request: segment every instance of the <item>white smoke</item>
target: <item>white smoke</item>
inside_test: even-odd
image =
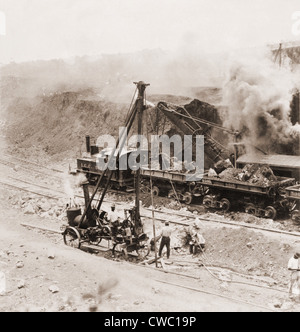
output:
[[[242,132],[243,141],[247,146],[249,151],[254,146],[258,147],[267,152],[275,152],[277,144],[288,144],[299,138],[299,124],[293,127],[290,119],[291,107],[290,107],[295,89],[298,85],[295,72],[293,72],[287,67],[280,67],[263,54],[257,54],[251,58],[247,57],[241,60],[233,62],[229,69],[228,76],[223,88],[223,104],[226,108],[222,115],[224,126],[229,127],[235,130]]]
[[[87,181],[87,179],[85,175],[81,173],[79,173],[75,176],[68,174],[65,175],[63,181],[64,192],[65,192],[67,198],[71,203],[76,205],[76,189],[78,189],[82,184],[83,183]]]

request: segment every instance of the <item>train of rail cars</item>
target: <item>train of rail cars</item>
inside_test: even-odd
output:
[[[210,176],[206,173],[199,176],[199,180],[193,181],[187,181],[187,174],[173,171],[153,170],[149,169],[145,166],[141,171],[141,189],[143,193],[151,192],[150,179],[152,179],[152,191],[154,196],[164,196],[175,199],[187,204],[197,203],[202,204],[207,208],[212,209],[219,209],[225,212],[237,208],[256,216],[274,219],[279,215],[283,215],[288,213],[295,209],[291,196],[287,194],[286,189],[295,186],[296,182],[295,178],[285,177],[276,177],[276,181],[271,181],[267,183],[252,183],[231,179],[220,178],[217,174]],[[102,173],[97,166],[97,158],[104,158],[108,153],[106,149],[96,154],[77,159],[77,172],[84,173],[91,185],[96,184]],[[112,178],[110,182],[110,188],[117,190],[128,191],[133,191],[135,181],[134,172],[130,170],[117,170],[113,171]],[[134,153],[134,150],[123,152],[122,158],[129,158],[130,153]]]
[[[257,156],[240,154],[239,150],[238,133],[194,115],[186,107],[163,102],[159,102],[156,107],[156,113],[170,121],[181,135],[190,135],[193,139],[197,135],[204,135],[205,155],[204,161],[207,171],[202,174],[193,174],[193,181],[187,179],[188,174],[183,167],[183,171],[175,171],[175,167],[163,171],[164,155],[160,155],[159,162],[155,169],[149,169],[150,160],[142,155],[140,159],[142,166],[139,176],[141,192],[151,193],[156,196],[165,196],[188,204],[197,203],[211,209],[219,209],[225,212],[235,208],[257,216],[275,219],[278,215],[290,213],[297,210],[292,195],[293,191],[287,191],[286,189],[295,186],[300,179],[300,156],[262,155]],[[90,184],[96,184],[103,173],[99,168],[97,161],[101,160],[108,160],[112,151],[108,149],[101,150],[95,145],[91,145],[90,137],[86,136],[87,157],[77,159],[77,171],[85,174]],[[135,187],[135,173],[129,169],[120,170],[117,163],[116,168],[110,175],[109,185],[113,189],[127,191],[132,191]],[[266,166],[267,173],[272,173],[272,177],[266,181],[251,181],[239,177],[249,165]],[[213,137],[212,129],[224,132],[233,137],[234,143],[230,144],[234,147],[234,153]],[[127,163],[130,156],[135,150],[124,151],[116,160],[119,164],[121,158]],[[225,177],[219,176],[228,167],[233,168],[237,176]],[[230,166],[224,166],[229,160]],[[211,168],[216,172],[208,172]]]

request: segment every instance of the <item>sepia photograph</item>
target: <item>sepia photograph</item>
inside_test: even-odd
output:
[[[98,312],[101,327],[123,327],[133,329],[152,327],[196,328],[201,326],[200,312],[300,312],[300,0],[32,0],[0,0],[0,312]]]

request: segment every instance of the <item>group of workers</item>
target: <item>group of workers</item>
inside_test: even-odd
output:
[[[189,241],[189,247],[190,253],[195,255],[199,251],[197,250],[203,251],[205,247],[205,239],[199,231],[200,229],[197,223],[193,223],[195,224],[188,229]],[[160,244],[158,254],[160,258],[164,249],[166,246],[167,259],[171,258],[170,257],[171,251],[171,238],[172,230],[168,221],[166,221],[162,229],[160,235],[156,238],[159,240],[160,238]],[[116,211],[116,207],[114,203],[111,207],[111,210],[106,216],[107,221],[112,225],[118,224],[119,226],[121,219]],[[131,228],[129,224],[126,228],[126,236],[128,239],[132,238]],[[152,240],[152,245],[154,244],[154,240]]]
[[[132,244],[132,235],[133,237],[132,230],[132,225],[130,221],[126,219],[127,220],[121,220],[121,219],[116,211],[116,207],[114,203],[111,207],[111,211],[107,214],[106,214],[105,218],[109,224],[115,231],[115,233],[118,233],[118,230],[122,229],[122,234],[124,230],[125,235],[125,239],[128,243]]]
[[[296,286],[297,294],[300,300],[300,253],[295,253],[288,263],[288,269],[291,273],[289,288],[289,297],[292,298],[294,297],[293,293]],[[200,249],[200,253],[204,251],[206,242],[203,236],[200,232],[200,228],[196,221],[187,231],[189,239],[189,253],[195,255]],[[169,260],[171,252],[171,241],[172,229],[170,225],[169,221],[166,221],[162,229],[160,234],[155,240],[160,240],[160,244],[158,252],[158,256],[162,258],[163,249],[166,247],[167,260],[168,258]],[[120,223],[120,219],[121,220],[116,211],[116,207],[114,204],[111,206],[111,210],[106,217],[107,221],[111,224]],[[126,234],[129,239],[132,238],[131,229],[130,225],[128,225]],[[154,248],[154,243],[157,242],[152,239],[152,248]]]
[[[200,232],[200,228],[197,223],[195,223],[188,229],[187,233],[189,237],[189,248],[190,254],[197,255],[199,249],[202,253],[203,252],[205,248],[205,240],[203,236]],[[162,229],[160,237],[161,237],[161,240],[158,254],[161,258],[164,247],[166,247],[167,251],[167,259],[171,258],[170,257],[170,253],[171,249],[170,245],[171,241],[171,233],[172,233],[169,222],[167,221]]]

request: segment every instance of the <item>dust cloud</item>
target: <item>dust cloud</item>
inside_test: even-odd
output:
[[[23,97],[27,97],[39,95],[49,96],[58,92],[71,91],[77,91],[81,89],[94,89],[98,94],[99,98],[115,102],[127,102],[132,99],[134,91],[133,82],[143,81],[150,84],[149,93],[172,94],[180,94],[185,95],[190,87],[203,86],[215,86],[220,70],[220,55],[210,55],[201,50],[195,50],[190,43],[184,42],[176,52],[168,52],[160,49],[148,50],[125,54],[109,54],[105,55],[77,57],[69,59],[55,59],[47,61],[38,61],[22,63],[11,63],[0,68],[0,77],[6,86],[5,91]]]
[[[79,92],[81,100],[87,100],[92,102],[105,101],[129,105],[134,96],[135,88],[133,82],[143,81],[150,84],[146,91],[146,95],[174,95],[200,99],[219,107],[224,126],[241,132],[242,141],[246,143],[249,150],[256,146],[267,152],[275,152],[278,141],[282,145],[292,144],[299,139],[299,124],[292,125],[291,118],[291,100],[296,88],[300,86],[296,71],[292,72],[288,65],[280,68],[273,60],[271,51],[263,49],[247,50],[240,53],[236,51],[229,53],[208,54],[198,41],[190,37],[181,43],[177,51],[169,52],[160,49],[148,50],[125,54],[106,54],[93,57],[89,56],[79,57],[64,60],[60,59],[22,63],[14,63],[1,67],[0,74],[2,83],[1,94],[4,101],[19,97],[27,99],[36,96],[40,96],[48,98],[61,93],[72,91]],[[205,89],[203,93],[199,93],[201,87]],[[116,114],[118,110],[110,110]],[[53,98],[53,103],[58,102]]]
[[[297,71],[292,71],[288,65],[284,67],[279,67],[266,52],[262,52],[253,54],[247,57],[232,60],[228,68],[227,78],[224,83],[222,103],[225,108],[222,114],[223,122],[224,126],[231,128],[240,132],[242,140],[246,146],[248,152],[253,152],[255,146],[268,153],[276,153],[281,145],[299,144],[300,133],[299,124],[293,125],[291,121],[291,104],[294,94],[300,86]]]

